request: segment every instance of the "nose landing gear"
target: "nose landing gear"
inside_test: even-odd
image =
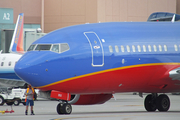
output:
[[[151,111],[156,111],[156,109],[157,109],[161,112],[165,111],[164,112],[169,110],[170,106],[170,100],[168,96],[164,94],[159,95],[159,96],[156,94],[150,94],[145,98],[144,105],[146,110],[150,112]]]
[[[71,104],[67,103],[59,103],[57,106],[57,113],[60,114],[71,114],[72,110],[72,108]]]

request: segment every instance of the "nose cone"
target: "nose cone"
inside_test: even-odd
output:
[[[28,65],[23,62],[17,62],[14,69],[15,72],[18,76],[19,77],[23,80],[27,81],[26,82],[31,84],[31,81],[29,79],[29,75],[30,69]]]
[[[37,87],[41,85],[39,83],[41,82],[37,79],[41,76],[39,76],[37,66],[40,66],[41,62],[36,59],[38,59],[38,55],[36,54],[32,54],[28,53],[24,55],[22,56],[24,57],[20,58],[20,59],[16,64],[14,70],[17,75],[22,79],[33,86],[36,87]]]

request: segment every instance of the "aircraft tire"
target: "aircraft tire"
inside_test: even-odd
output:
[[[156,109],[156,103],[155,105],[156,101],[157,100],[153,100],[153,95],[150,94],[146,96],[144,103],[145,109],[149,112],[156,111],[157,107]]]
[[[72,110],[72,108],[71,104],[67,103],[65,103],[64,105],[63,103],[62,110],[64,114],[71,114]]]
[[[57,113],[60,114],[71,114],[72,110],[72,108],[71,104],[67,103],[61,104],[63,103],[59,103],[57,106]]]
[[[60,114],[64,114],[62,110],[62,108],[63,104],[61,103],[60,102],[57,106],[57,113]]]
[[[161,112],[165,112],[169,110],[170,106],[170,100],[168,96],[164,94],[160,94],[162,95],[159,95],[156,101],[156,105],[158,110]]]
[[[1,95],[0,98],[0,106],[4,105],[4,99]]]

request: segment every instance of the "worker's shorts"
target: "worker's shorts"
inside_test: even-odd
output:
[[[27,107],[30,103],[30,106],[34,106],[34,101],[32,100],[27,99],[26,104]]]

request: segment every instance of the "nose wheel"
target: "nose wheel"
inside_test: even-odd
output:
[[[150,112],[151,111],[156,111],[157,108],[160,112],[167,111],[168,111],[170,107],[170,100],[168,96],[164,94],[159,95],[159,96],[156,94],[150,94],[145,98],[144,105],[146,110]]]
[[[59,103],[57,106],[57,113],[60,114],[71,114],[72,110],[72,108],[71,104],[67,103]]]

